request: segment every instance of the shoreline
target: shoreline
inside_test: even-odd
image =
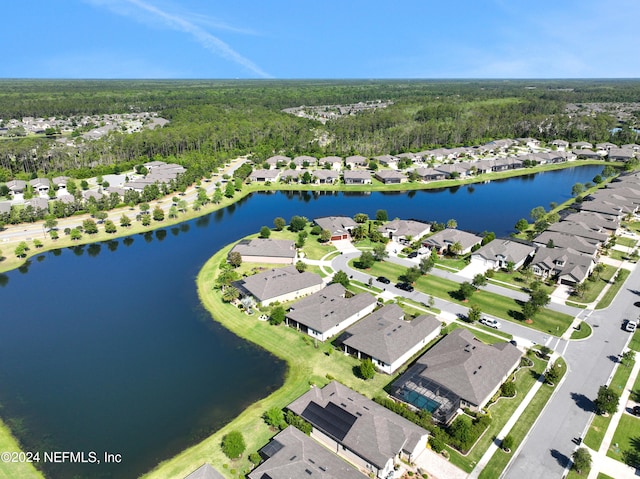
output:
[[[488,173],[461,180],[444,180],[425,183],[419,182],[411,182],[389,185],[379,184],[357,185],[346,185],[342,184],[330,185],[276,184],[253,183],[245,186],[231,198],[224,197],[219,204],[209,203],[196,212],[192,209],[180,214],[175,218],[166,218],[161,222],[153,222],[148,226],[144,226],[133,218],[130,227],[124,228],[115,221],[117,229],[116,233],[109,234],[104,232],[104,228],[99,228],[99,233],[92,235],[83,234],[81,240],[73,241],[67,236],[62,235],[58,240],[52,240],[44,231],[44,221],[11,225],[0,233],[0,249],[2,253],[0,263],[0,274],[24,266],[31,258],[47,251],[107,241],[145,233],[172,226],[204,216],[226,207],[230,206],[256,192],[298,191],[303,192],[378,192],[391,191],[395,192],[440,189],[529,175],[575,167],[595,165],[603,165],[622,166],[615,163],[598,160],[577,160],[568,162],[511,170],[504,172]],[[13,249],[22,241],[32,241],[36,238],[42,242],[42,247],[36,249],[32,244],[24,258],[16,258]],[[26,226],[39,226],[28,238],[3,240],[3,233],[11,233]],[[119,217],[123,214],[135,216],[138,210],[125,207],[107,211],[110,215]],[[59,222],[81,222],[92,217],[87,213],[81,215],[58,219]],[[162,205],[171,200],[170,195],[150,204],[152,210],[155,205]]]

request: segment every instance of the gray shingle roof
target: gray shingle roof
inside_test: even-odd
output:
[[[357,226],[357,224],[352,218],[344,216],[331,216],[327,217],[314,218],[314,222],[323,229],[330,231],[332,235],[339,235],[348,234],[348,230],[349,230]]]
[[[488,395],[500,384],[504,376],[518,364],[522,353],[514,346],[508,343],[500,343],[492,345],[487,345],[478,340],[472,333],[465,329],[459,328],[450,333],[417,360],[415,368],[424,368],[420,375],[443,386],[471,404],[478,405],[482,404],[488,399]]]
[[[351,180],[367,180],[371,179],[371,172],[367,170],[346,170],[343,174],[344,181]]]
[[[346,429],[339,442],[358,455],[379,468],[383,468],[387,462],[404,450],[411,453],[422,437],[428,434],[426,430],[418,426],[339,383],[333,381],[321,389],[316,386],[289,405],[288,409],[301,416],[316,428],[329,435],[333,436],[322,423],[312,411],[323,413],[322,418],[331,421],[331,409],[340,409],[354,421]]]
[[[545,231],[533,239],[535,243],[541,246],[546,246],[551,241],[555,247],[566,248],[572,248],[579,252],[591,255],[595,255],[598,249],[599,241],[569,234],[553,231]]]
[[[249,240],[242,240],[235,245],[231,251],[240,253],[243,256],[263,256],[272,257],[295,258],[296,252],[294,241],[282,239],[272,239],[256,238]]]
[[[496,261],[499,256],[505,258],[505,261],[511,261],[516,264],[523,260],[535,251],[535,247],[531,245],[527,245],[516,241],[505,239],[496,239],[483,246],[473,253],[473,257],[477,255],[485,259]]]
[[[225,479],[223,475],[220,473],[208,463],[207,462],[184,478],[186,479]]]
[[[282,268],[275,268],[246,278],[237,282],[240,287],[248,292],[260,301],[263,301],[307,288],[313,286],[322,284],[322,279],[318,274],[307,272],[299,273],[294,266],[289,266]]]
[[[388,222],[378,228],[378,231],[384,234],[388,234],[390,232],[397,236],[409,236],[416,238],[424,234],[428,233],[430,229],[430,225],[419,221],[411,220],[394,219],[394,220]]]
[[[540,247],[533,259],[531,265],[547,271],[561,276],[568,275],[572,276],[579,283],[587,277],[594,263],[593,259],[590,255],[583,254],[571,248],[552,248]]]
[[[376,303],[375,297],[368,293],[362,293],[345,299],[345,289],[342,285],[334,283],[315,293],[294,303],[287,314],[288,318],[322,333],[327,331],[364,309],[370,307]]]
[[[595,231],[584,222],[560,221],[549,226],[548,230],[551,231],[567,234],[585,238],[603,243],[611,236],[608,233]]]
[[[390,365],[400,358],[425,338],[441,327],[441,323],[432,315],[422,315],[410,321],[404,321],[404,312],[398,305],[390,304],[374,312],[357,323],[345,332],[349,336],[343,343],[352,348],[384,362]]]
[[[620,225],[620,220],[610,215],[604,215],[594,212],[580,211],[580,212],[571,214],[565,217],[563,221],[571,221],[584,223],[593,229],[604,230],[611,232],[617,230]]]
[[[345,461],[301,432],[293,426],[289,426],[273,438],[270,443],[261,450],[262,455],[268,458],[248,475],[249,479],[300,479],[304,478],[327,479],[362,479],[366,477]]]
[[[463,249],[466,249],[482,241],[482,238],[473,234],[463,231],[451,228],[446,229],[438,232],[422,242],[427,246],[434,246],[438,248],[445,248],[457,242],[461,244]]]

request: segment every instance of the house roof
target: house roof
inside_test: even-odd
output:
[[[381,469],[392,459],[402,451],[413,451],[421,439],[428,435],[427,431],[380,405],[337,382],[333,381],[321,389],[314,387],[289,405],[288,409],[299,415],[312,424],[317,429],[342,444],[356,454]]]
[[[6,183],[6,184],[9,189],[13,191],[16,190],[24,190],[26,187],[26,181],[22,180],[12,180]]]
[[[318,179],[336,179],[340,177],[339,172],[338,172],[334,170],[326,170],[322,169],[324,170],[317,170],[313,171],[313,176],[314,176]]]
[[[414,170],[417,175],[422,178],[429,177],[441,177],[443,178],[447,175],[443,172],[439,171],[434,168],[417,168]]]
[[[598,232],[593,229],[584,222],[563,221],[551,224],[548,228],[548,231],[557,232],[576,236],[603,243],[611,236],[605,232]]]
[[[348,329],[345,333],[348,337],[343,344],[390,365],[399,359],[410,350],[435,331],[441,329],[441,323],[433,315],[422,315],[410,321],[404,321],[404,312],[397,304],[389,304],[369,315]]]
[[[296,254],[295,244],[293,240],[256,238],[249,240],[242,240],[237,243],[231,251],[240,253],[243,256],[263,256],[272,257],[295,258]]]
[[[416,370],[421,369],[420,376],[434,382],[451,391],[461,398],[475,405],[481,405],[488,399],[488,395],[501,383],[503,379],[519,362],[521,353],[516,347],[506,342],[487,345],[478,340],[472,333],[465,329],[461,328],[451,332],[418,359],[415,366]],[[404,381],[403,376],[397,382]]]
[[[593,259],[590,255],[583,254],[571,248],[548,248],[543,246],[539,248],[534,257],[531,264],[545,270],[561,276],[568,275],[572,276],[579,283],[587,277],[594,263]]]
[[[584,201],[580,203],[580,207],[582,211],[588,211],[600,213],[605,215],[609,215],[619,217],[623,216],[625,208],[619,205],[612,203],[608,201],[600,200],[593,200],[589,201]]]
[[[571,221],[584,223],[592,228],[600,230],[614,231],[618,229],[620,225],[620,220],[613,216],[600,214],[600,213],[584,211],[567,215],[564,219],[564,221]]]
[[[250,178],[254,178],[277,179],[281,172],[279,169],[269,169],[271,170],[263,169],[257,169],[251,172]]]
[[[367,308],[371,308],[377,302],[374,296],[368,293],[361,293],[345,299],[345,289],[342,285],[334,283],[315,293],[300,300],[292,305],[286,316],[291,319],[316,331],[323,333],[338,325],[342,322]]]
[[[342,164],[342,158],[337,156],[329,156],[321,158],[320,157],[319,162],[320,164],[329,163],[333,164],[336,163]]]
[[[47,210],[48,208],[48,199],[44,198],[36,197],[32,198],[32,199],[25,201],[25,206],[30,206],[34,208],[34,209]]]
[[[251,294],[259,301],[263,301],[314,286],[322,285],[322,279],[320,275],[308,272],[298,272],[295,266],[289,266],[282,268],[275,268],[246,278],[235,283]]]
[[[261,455],[267,459],[248,475],[248,479],[296,479],[300,478],[321,479],[362,479],[366,477],[351,465],[294,427],[289,426],[273,438],[266,446],[261,449]]]
[[[378,231],[382,233],[387,233],[391,232],[395,235],[405,237],[410,236],[414,238],[417,238],[422,236],[430,231],[431,226],[430,224],[414,220],[395,219],[388,222],[378,228]]]
[[[526,257],[535,252],[536,248],[532,245],[528,245],[524,243],[507,239],[495,239],[474,252],[472,256],[478,256],[490,260],[497,260],[502,257],[506,261],[511,261],[516,264],[524,260]]]
[[[223,475],[216,470],[211,464],[205,463],[197,469],[184,478],[187,479],[225,479]]]
[[[0,202],[0,214],[9,213],[10,213],[11,209],[11,202],[7,202]]]
[[[599,241],[569,234],[553,231],[545,231],[533,239],[535,243],[542,246],[546,246],[551,241],[555,247],[568,248],[572,248],[579,252],[594,256],[597,251],[600,243]]]
[[[351,229],[357,226],[357,224],[352,218],[344,216],[331,216],[327,217],[314,218],[314,222],[323,229],[330,231],[332,235],[339,235],[348,234],[348,229]]]
[[[447,247],[457,242],[461,244],[463,249],[466,249],[482,241],[482,238],[473,234],[453,228],[447,228],[447,229],[440,231],[423,241],[423,244],[427,246],[434,246],[440,249]]]
[[[398,179],[404,179],[407,177],[404,173],[397,170],[378,170],[375,174],[375,176],[381,180]]]
[[[350,163],[357,165],[367,165],[369,160],[365,157],[360,155],[353,155],[346,158],[345,159],[345,163],[349,164]]]
[[[287,163],[287,164],[291,162],[291,158],[287,156],[280,155],[276,155],[267,159],[266,162],[270,164],[276,164],[279,162],[283,162]]]
[[[352,179],[370,179],[371,177],[371,172],[367,170],[345,170],[343,173],[343,177],[345,180]]]

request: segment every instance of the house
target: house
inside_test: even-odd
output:
[[[587,149],[575,149],[574,148],[573,153],[577,158],[590,159],[602,159],[602,157],[600,153]]]
[[[581,211],[588,212],[592,212],[610,216],[620,219],[631,211],[624,208],[624,207],[609,201],[599,200],[592,200],[590,201],[583,201],[580,205]]]
[[[268,164],[270,169],[274,169],[279,168],[283,166],[288,166],[292,160],[291,158],[286,156],[280,155],[276,155],[266,159],[266,163]]]
[[[617,149],[618,147],[619,146],[609,142],[605,142],[601,143],[597,143],[596,145],[596,149],[600,151],[604,151],[607,152],[612,149],[615,148]]]
[[[294,264],[297,255],[294,240],[256,238],[249,240],[241,240],[234,246],[230,253],[236,252],[241,254],[243,262],[272,263],[281,264]]]
[[[397,169],[398,160],[399,159],[391,155],[380,155],[382,156],[377,156],[373,158],[380,164],[389,168],[393,169]]]
[[[87,200],[94,198],[95,200],[99,200],[103,198],[105,196],[100,192],[92,190],[84,190],[86,191],[82,191],[82,197]]]
[[[388,238],[401,243],[408,243],[411,241],[418,240],[430,232],[431,226],[430,224],[414,220],[407,220],[395,219],[388,222],[378,228],[378,231],[388,237]]]
[[[307,334],[312,337],[321,341],[325,341],[347,328],[373,311],[377,305],[377,301],[374,296],[368,293],[362,293],[349,297],[345,297],[345,289],[342,285],[334,283],[319,291],[294,303],[285,317],[286,324]]]
[[[493,269],[507,268],[511,262],[514,269],[519,269],[525,262],[525,261],[533,256],[537,247],[526,243],[509,239],[495,239],[471,254],[471,262]]]
[[[299,273],[294,266],[287,266],[282,268],[272,269],[266,271],[240,280],[233,283],[240,291],[245,296],[250,296],[255,298],[256,302],[264,306],[268,305],[275,302],[287,302],[306,295],[314,293],[322,289],[324,284],[320,275],[308,272]]]
[[[547,229],[548,231],[571,235],[584,238],[591,242],[595,242],[601,245],[605,243],[610,238],[610,233],[597,231],[593,229],[583,222],[563,221],[551,224]]]
[[[59,190],[67,191],[66,190],[67,184],[70,178],[66,176],[57,176],[59,177],[54,177],[52,180],[53,186]]]
[[[22,180],[12,180],[6,183],[6,184],[10,191],[14,194],[21,194],[25,191],[26,187],[26,182]]]
[[[560,151],[566,151],[569,147],[570,146],[569,142],[560,139],[556,139],[551,142],[551,145],[556,147]]]
[[[35,178],[37,179],[30,180],[29,183],[33,188],[34,192],[39,195],[44,195],[44,196],[48,195],[49,190],[51,186],[50,182],[48,178]]]
[[[330,231],[331,235],[330,240],[332,241],[350,239],[352,230],[358,225],[352,218],[344,216],[331,216],[329,217],[322,217],[314,219],[314,223],[319,226],[324,230]]]
[[[562,284],[573,286],[582,282],[590,275],[595,265],[595,262],[592,256],[581,253],[571,248],[554,248],[540,247],[537,251],[531,263],[532,270],[534,274],[543,278],[554,277]]]
[[[184,478],[187,479],[225,479],[223,475],[220,473],[212,466],[208,463],[205,463],[197,469]]]
[[[48,200],[47,198],[39,197],[35,197],[31,199],[26,201],[25,201],[24,205],[32,207],[35,210],[43,210],[48,211]]]
[[[306,168],[310,166],[314,166],[316,165],[318,161],[316,157],[305,155],[301,155],[303,156],[298,156],[293,159],[293,161],[295,164],[297,168]]]
[[[521,352],[512,344],[505,342],[488,345],[480,341],[468,330],[460,328],[451,332],[419,358],[409,369],[392,384],[391,393],[393,397],[415,408],[430,411],[434,419],[443,424],[449,424],[459,409],[467,408],[479,412],[520,364]]]
[[[370,184],[372,183],[370,171],[366,170],[345,170],[343,174],[344,184]]]
[[[363,479],[367,477],[347,462],[293,426],[289,426],[278,434],[265,446],[258,453],[265,460],[248,475],[248,479],[301,479],[306,477],[318,479]]]
[[[435,169],[440,172],[446,175],[447,178],[455,178],[459,177],[463,178],[466,177],[471,167],[466,167],[461,163],[456,164],[447,164],[436,166]]]
[[[252,171],[249,177],[251,181],[258,181],[265,182],[269,181],[273,182],[277,181],[280,177],[281,173],[281,169],[257,169]]]
[[[536,245],[541,246],[565,248],[571,248],[581,253],[595,257],[599,249],[603,245],[600,241],[555,231],[545,231],[533,239],[533,241]]]
[[[393,472],[396,461],[402,459],[411,462],[425,450],[429,434],[426,430],[333,380],[323,388],[312,387],[309,391],[290,404],[287,408],[304,419],[312,425],[311,437],[354,464],[381,479],[386,478]]]
[[[332,170],[316,170],[312,172],[315,182],[321,184],[333,184],[339,181],[340,175],[338,171]]]
[[[443,180],[447,178],[447,174],[434,168],[417,168],[414,170],[418,178],[422,181],[434,181]]]
[[[608,155],[609,159],[616,161],[628,161],[634,158],[636,153],[633,149],[619,148],[615,147],[608,150]]]
[[[571,145],[573,149],[593,149],[593,145],[591,143],[583,141],[579,141],[581,142],[575,142]]]
[[[0,202],[0,215],[9,215],[11,211],[11,202],[7,201],[3,202]]]
[[[397,170],[379,170],[374,174],[375,178],[385,184],[398,184],[407,182],[408,180],[407,176],[404,173]]]
[[[324,167],[328,167],[328,168],[339,172],[342,168],[343,161],[341,157],[333,156],[328,156],[320,159],[319,161],[319,165]]]
[[[563,220],[572,222],[581,223],[595,231],[609,233],[607,234],[613,235],[617,234],[620,227],[620,219],[609,215],[604,215],[595,212],[581,211],[580,212],[567,215]]]
[[[404,312],[397,304],[390,304],[382,307],[349,328],[342,336],[342,347],[345,352],[355,356],[359,359],[370,358],[377,369],[387,374],[392,374],[440,334],[442,324],[432,315],[422,315],[410,321],[404,321]]]
[[[367,167],[369,162],[368,158],[360,155],[353,155],[345,158],[345,165],[350,168],[360,168]]]
[[[459,243],[462,249],[456,254],[466,254],[470,252],[472,247],[481,243],[482,238],[476,235],[453,228],[447,228],[447,229],[437,232],[422,242],[424,246],[429,249],[435,249],[438,254],[444,254],[450,250],[452,245]]]

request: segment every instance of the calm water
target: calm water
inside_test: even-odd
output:
[[[202,438],[234,417],[247,405],[281,385],[285,368],[282,363],[258,348],[236,338],[213,322],[199,304],[194,281],[201,264],[221,247],[272,222],[275,216],[303,215],[309,217],[365,212],[374,217],[377,209],[387,209],[389,216],[442,221],[455,217],[461,229],[509,234],[518,218],[525,217],[533,207],[566,200],[574,183],[590,181],[603,168],[590,166],[453,189],[405,193],[357,195],[341,194],[256,194],[224,210],[175,227],[105,243],[41,254],[20,270],[0,275],[0,402],[2,415],[28,450],[102,452],[122,453],[122,463],[113,465],[71,464],[45,465],[48,477],[135,477]]]

